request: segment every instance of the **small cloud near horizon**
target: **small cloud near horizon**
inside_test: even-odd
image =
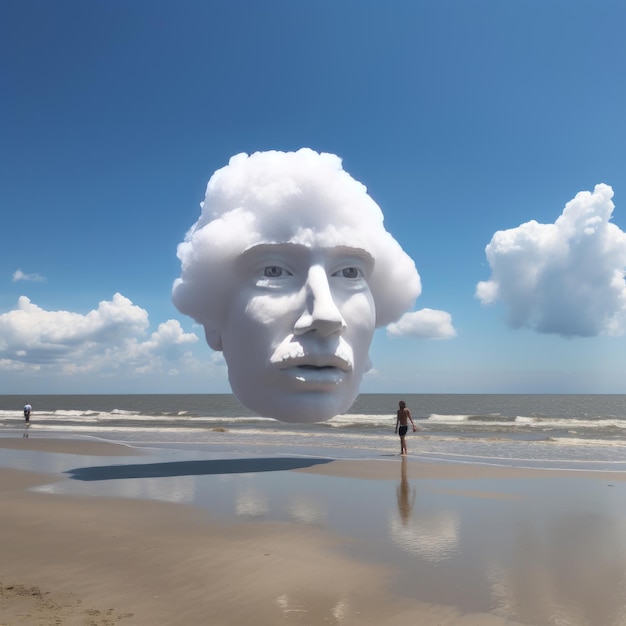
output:
[[[24,273],[21,269],[17,269],[13,274],[12,278],[13,282],[25,281],[30,282],[43,282],[47,279],[45,277],[37,273]]]
[[[486,306],[501,300],[507,312],[509,326],[514,329],[527,328],[540,333],[549,333],[567,337],[619,336],[626,332],[626,233],[610,221],[614,209],[612,188],[605,184],[597,184],[593,192],[582,191],[566,204],[561,214],[554,223],[544,224],[532,220],[514,228],[498,231],[493,236],[485,251],[491,270],[491,279],[477,283],[475,295]]]
[[[390,324],[386,327],[388,335],[392,337],[399,337],[406,336],[424,339],[449,339],[456,336],[456,331],[452,324],[452,319],[450,314],[444,311],[425,308],[418,311],[410,312],[405,314],[396,322]]]

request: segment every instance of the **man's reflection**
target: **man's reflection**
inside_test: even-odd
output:
[[[398,509],[401,522],[405,526],[409,525],[416,497],[415,487],[411,488],[407,476],[407,459],[403,457],[401,460],[401,480],[396,490]]]
[[[396,488],[398,514],[390,516],[389,525],[389,531],[392,541],[404,551],[429,561],[437,562],[451,557],[458,548],[459,536],[459,520],[456,511],[442,509],[432,504],[425,492],[420,500],[420,506],[418,510],[414,511],[417,487],[409,485],[408,475],[409,463],[406,458],[401,458],[401,479]]]

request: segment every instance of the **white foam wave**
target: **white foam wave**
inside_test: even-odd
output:
[[[592,448],[602,447],[605,448],[622,448],[626,447],[626,441],[619,439],[592,439],[590,438],[586,439],[570,437],[556,437],[550,438],[549,442],[559,445],[568,446],[572,446]]]
[[[470,415],[465,415],[461,414],[457,415],[453,415],[431,414],[428,418],[428,422],[433,423],[449,424],[463,422],[468,422]]]
[[[613,429],[626,430],[626,420],[622,419],[595,419],[573,418],[562,419],[560,418],[528,417],[518,416],[515,420],[515,424],[545,429],[549,428],[570,430],[581,429]]]
[[[329,426],[337,428],[353,426],[369,426],[371,427],[395,425],[395,415],[383,415],[379,414],[375,415],[361,414],[343,414],[332,418],[326,422]]]
[[[531,425],[538,423],[538,418],[534,417],[521,416],[517,416],[514,420],[516,424]]]

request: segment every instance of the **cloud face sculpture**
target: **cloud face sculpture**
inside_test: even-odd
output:
[[[343,170],[339,157],[305,148],[294,152],[270,151],[236,155],[210,178],[200,217],[177,249],[183,272],[173,285],[173,300],[178,309],[204,326],[207,341],[214,350],[223,350],[233,392],[243,404],[262,415],[286,421],[322,421],[347,410],[357,396],[362,376],[370,367],[368,352],[375,327],[388,325],[410,308],[421,291],[420,278],[412,260],[383,226],[383,213],[362,185]]]

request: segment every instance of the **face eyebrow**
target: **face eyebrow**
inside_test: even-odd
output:
[[[251,258],[267,255],[279,255],[283,254],[303,256],[303,257],[310,256],[317,250],[328,252],[333,257],[352,257],[359,259],[368,264],[373,264],[374,260],[373,256],[363,248],[340,245],[341,246],[321,246],[314,248],[300,244],[292,243],[263,243],[251,246],[243,251],[239,257],[244,263]]]
[[[332,255],[338,257],[352,257],[361,261],[367,265],[374,266],[374,259],[372,255],[364,249],[348,246],[336,246],[326,249],[331,251]]]
[[[309,249],[305,246],[299,244],[287,243],[261,243],[249,247],[242,252],[240,258],[244,261],[251,258],[274,254],[278,255],[283,254],[292,254],[303,255],[307,254]]]

